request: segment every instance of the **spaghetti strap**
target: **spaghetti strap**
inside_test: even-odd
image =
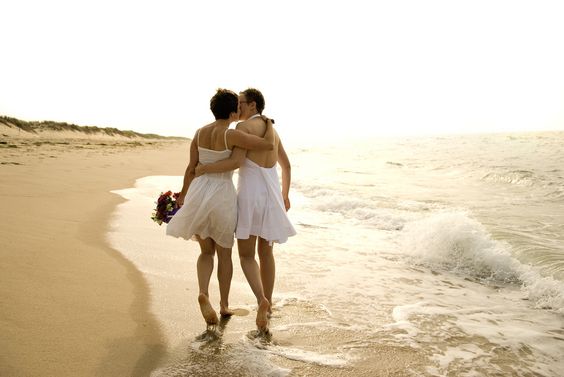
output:
[[[197,141],[197,145],[199,148],[200,144],[199,138],[201,129],[198,129],[197,134],[197,139],[196,137]]]
[[[229,131],[229,129],[226,129],[224,133],[224,142],[226,151],[228,148],[229,150],[228,146],[227,141],[227,131]]]

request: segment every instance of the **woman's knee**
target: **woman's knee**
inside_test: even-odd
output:
[[[218,260],[225,261],[231,261],[232,253],[232,249],[230,248],[223,248],[219,247],[218,246],[217,251]]]
[[[215,247],[213,244],[209,244],[204,242],[200,242],[201,255],[202,254],[207,256],[211,256],[213,257],[215,253]]]
[[[200,246],[201,252],[203,254],[209,255],[213,256],[215,253],[215,242],[210,238],[203,239],[199,236],[196,236]]]
[[[255,257],[255,253],[254,249],[243,249],[239,248],[239,258],[242,259],[248,259],[246,258],[254,259]]]
[[[203,255],[209,257],[214,257],[215,251],[216,250],[205,248],[201,248],[201,255]]]
[[[265,240],[266,239],[259,238],[258,247],[257,246],[259,257],[272,255],[273,251],[273,245],[270,244],[269,241]]]
[[[242,258],[254,258],[255,254],[255,249],[256,239],[257,238],[252,236],[251,238],[242,240],[238,240],[238,249],[239,257]]]

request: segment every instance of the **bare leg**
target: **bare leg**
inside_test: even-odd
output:
[[[223,316],[229,316],[233,315],[233,311],[229,309],[229,295],[233,272],[233,268],[231,256],[232,250],[231,248],[224,248],[216,245],[216,247],[218,258],[218,270],[217,275],[219,283],[220,297],[221,297],[220,306],[220,314]]]
[[[273,246],[269,245],[268,241],[259,237],[258,244],[258,253],[260,264],[260,270],[261,280],[265,296],[271,305],[272,303],[272,298],[275,280],[275,260],[273,254]],[[270,306],[269,313],[273,312],[272,311]]]
[[[270,305],[264,294],[263,288],[260,276],[260,270],[255,258],[255,252],[256,236],[252,236],[248,239],[239,239],[238,242],[239,255],[242,269],[249,284],[257,300],[258,308],[256,321],[257,327],[261,330],[267,330],[268,323],[267,314]]]
[[[200,292],[199,293],[198,300],[203,317],[208,324],[217,324],[218,322],[217,314],[211,305],[209,299],[209,284],[214,265],[215,242],[209,238],[203,240],[198,237],[198,240],[200,244],[201,252],[197,262],[197,271],[199,287]]]

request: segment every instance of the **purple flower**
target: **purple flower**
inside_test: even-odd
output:
[[[180,193],[173,193],[169,190],[158,197],[154,211],[151,219],[160,225],[162,225],[163,222],[168,223],[173,216],[179,209],[176,205],[176,200]]]

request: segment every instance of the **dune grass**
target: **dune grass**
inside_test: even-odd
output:
[[[119,136],[125,137],[133,139],[137,138],[150,139],[186,139],[182,137],[168,136],[164,136],[156,134],[144,134],[129,130],[121,130],[111,127],[81,126],[64,122],[46,121],[26,121],[6,116],[0,115],[0,123],[11,128],[17,128],[25,132],[38,134],[37,133],[45,131],[68,131],[80,133],[88,135],[98,135]]]

